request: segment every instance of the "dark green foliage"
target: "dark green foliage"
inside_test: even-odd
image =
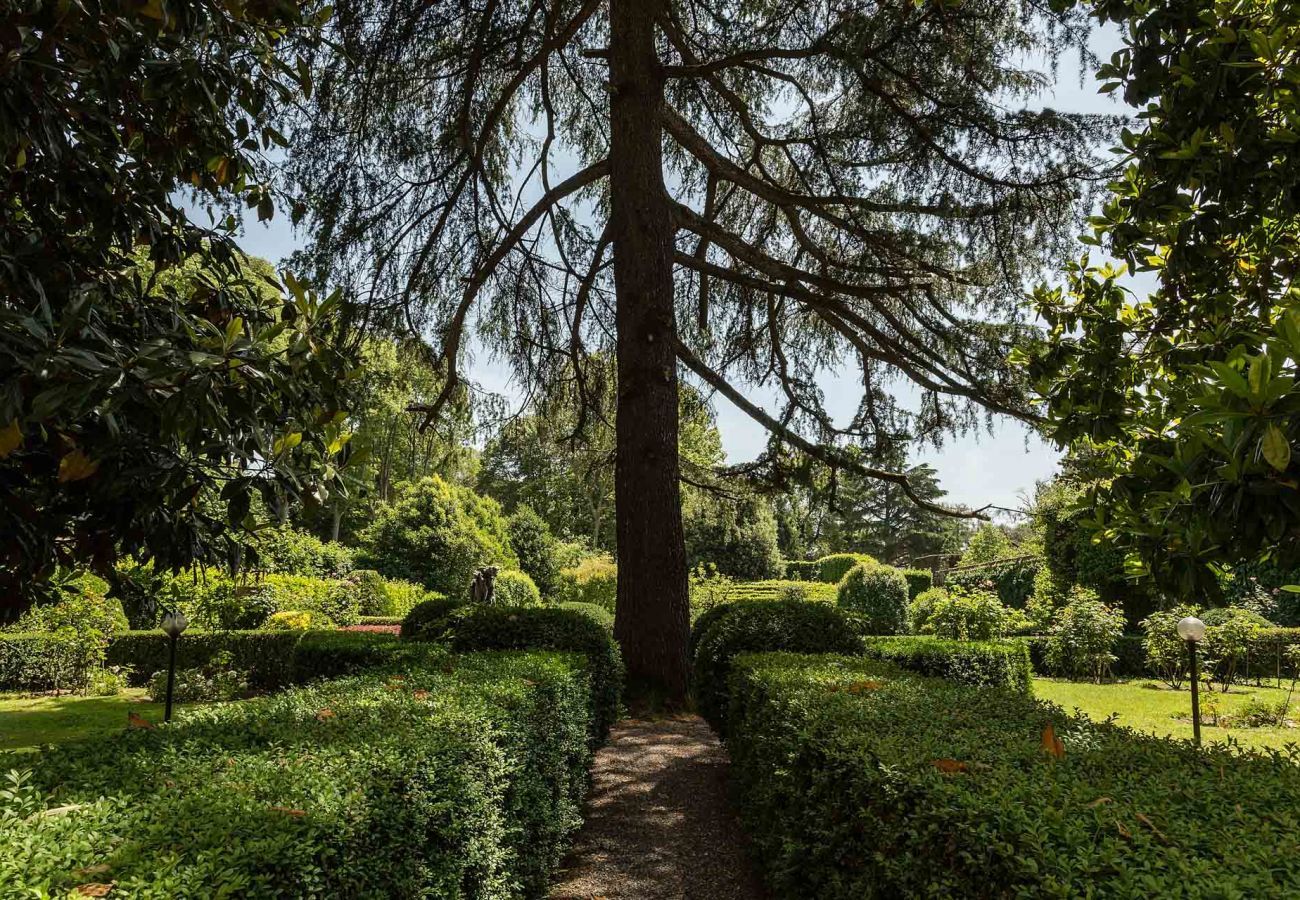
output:
[[[443,651],[400,671],[400,680],[385,673],[336,680],[251,701],[188,712],[172,727],[122,734],[113,741],[62,748],[41,756],[34,769],[40,807],[79,804],[76,813],[11,820],[0,831],[0,883],[59,897],[92,880],[96,865],[111,866],[100,879],[125,896],[192,898],[224,896],[505,898],[541,896],[579,819],[588,762],[588,689],[579,658],[554,654],[486,654],[452,658]]]
[[[556,541],[547,524],[535,510],[526,504],[520,504],[510,516],[508,522],[508,532],[510,544],[519,562],[519,568],[531,578],[542,595],[549,599],[557,591],[560,568],[556,556]]]
[[[614,615],[602,606],[580,602],[562,602],[556,604],[557,608],[569,610],[588,616],[612,633],[614,622]]]
[[[928,569],[902,569],[902,573],[907,583],[909,600],[913,600],[919,595],[933,587],[933,572]]]
[[[891,567],[874,564],[854,566],[841,580],[837,589],[837,602],[840,607],[854,616],[857,626],[862,633],[886,635],[904,633],[907,627],[908,587],[902,572]]]
[[[610,727],[620,714],[624,676],[622,657],[611,633],[603,624],[584,612],[560,608],[515,608],[491,606],[467,606],[452,613],[447,623],[450,648],[460,653],[494,650],[556,650],[585,654],[590,677],[591,731],[593,746],[603,742]]]
[[[5,180],[0,217],[0,558],[0,621],[10,621],[37,597],[48,597],[47,580],[58,566],[90,565],[107,578],[118,555],[146,554],[170,570],[197,560],[225,564],[247,537],[251,502],[309,495],[339,487],[339,465],[323,466],[336,439],[352,355],[340,340],[343,308],[338,296],[324,302],[292,280],[287,298],[269,265],[251,266],[238,252],[222,208],[252,206],[264,220],[276,212],[266,160],[285,139],[272,125],[281,109],[298,101],[306,70],[296,59],[314,39],[313,13],[295,2],[241,4],[236,15],[224,1],[63,3],[2,0],[6,62],[0,80],[0,162]]]
[[[401,637],[420,640],[440,640],[448,616],[465,602],[444,597],[424,601],[416,605],[401,621]]]
[[[698,622],[692,670],[692,687],[700,713],[717,732],[725,734],[728,701],[727,682],[733,658],[742,653],[777,651],[808,653],[856,653],[862,650],[863,642],[844,612],[834,606],[796,601],[776,601],[727,604],[709,620]]]
[[[514,566],[518,561],[509,543],[507,521],[496,502],[434,476],[401,486],[392,502],[380,508],[374,520],[361,534],[364,561],[387,577],[409,579],[453,598],[466,598],[474,571],[487,565]]]
[[[820,581],[820,562],[816,560],[786,560],[784,577],[788,580],[807,581]]]
[[[1177,895],[1182,898],[1287,897],[1300,892],[1300,770],[1286,754],[1236,753],[1222,748],[1196,751],[1187,743],[1143,736],[1116,726],[1086,722],[1022,695],[911,675],[893,676],[876,661],[841,657],[748,656],[735,664],[729,750],[741,816],[774,897],[828,900],[898,897],[1062,897],[1127,898]],[[1045,754],[1040,733],[1050,723],[1064,745],[1060,759]]]
[[[1008,561],[998,561],[978,568],[949,571],[945,576],[945,583],[973,590],[994,590],[1004,605],[1017,609],[1023,609],[1033,594],[1035,576],[1043,563],[1041,559],[1023,559]]]
[[[704,611],[693,621],[688,643],[688,656],[690,663],[694,667],[698,647],[701,641],[714,624],[736,608],[736,601],[716,605]]]
[[[702,494],[684,506],[683,519],[688,566],[693,569],[700,565],[713,565],[722,574],[745,580],[760,580],[780,577],[784,566],[778,545],[776,521],[766,498],[749,496],[733,500]]]
[[[864,655],[890,662],[904,669],[924,675],[940,677],[974,686],[1006,688],[1021,693],[1029,693],[1031,684],[1031,668],[1029,651],[1023,643],[1014,640],[996,641],[973,641],[951,640],[925,636],[905,636],[901,637],[869,637],[865,639]]]
[[[1147,576],[1167,595],[1186,600],[1216,600],[1218,567],[1259,560],[1293,568],[1300,562],[1300,457],[1292,452],[1300,435],[1300,322],[1294,273],[1300,218],[1295,214],[1300,177],[1293,123],[1300,114],[1300,98],[1291,81],[1290,43],[1300,26],[1300,8],[1293,4],[1103,0],[1086,6],[1102,22],[1119,22],[1124,45],[1098,73],[1109,91],[1120,91],[1140,120],[1123,137],[1125,172],[1112,182],[1112,195],[1093,218],[1087,241],[1106,251],[1070,264],[1063,287],[1039,287],[1036,309],[1048,325],[1048,339],[1030,355],[1029,373],[1046,404],[1046,433],[1073,449],[1087,481],[1082,524],[1104,536],[1131,560],[1130,574]],[[1135,297],[1129,272],[1151,272],[1159,278],[1155,291]]]
[[[823,557],[817,560],[817,580],[828,583],[838,583],[854,566],[875,564],[876,560],[867,554],[849,553],[841,553]]]

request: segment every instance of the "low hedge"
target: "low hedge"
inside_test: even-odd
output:
[[[817,560],[819,581],[834,584],[839,582],[850,570],[859,565],[877,565],[877,560],[869,555],[854,553],[841,553],[826,556]]]
[[[864,656],[893,663],[903,669],[925,675],[945,678],[972,686],[999,687],[1028,694],[1031,684],[1031,669],[1029,652],[1024,643],[1015,640],[993,641],[963,641],[924,636],[865,637]]]
[[[400,635],[404,638],[422,640],[436,640],[441,638],[448,618],[452,612],[464,605],[463,601],[455,600],[443,597],[439,597],[421,602],[411,609],[401,621]]]
[[[702,615],[697,623],[699,637],[694,643],[692,687],[700,713],[716,731],[725,735],[727,719],[727,680],[732,658],[741,653],[762,651],[861,653],[863,642],[844,613],[835,606],[797,601],[773,601],[725,604],[717,608],[723,610],[705,623]]]
[[[570,610],[588,616],[612,633],[615,617],[613,613],[603,607],[593,604],[581,602],[563,602],[556,604],[557,608]]]
[[[1189,743],[1144,736],[1114,725],[1088,722],[1031,698],[912,675],[891,675],[879,661],[848,657],[767,655],[740,657],[733,666],[729,744],[732,776],[743,824],[775,897],[856,900],[868,897],[1280,897],[1300,895],[1300,768],[1288,754],[1192,748]],[[1061,756],[1044,751],[1043,730],[1050,723],[1061,742]]]
[[[1112,651],[1117,658],[1111,667],[1111,675],[1115,677],[1144,677],[1151,674],[1146,668],[1141,635],[1125,635],[1119,638]],[[1025,644],[1028,648],[1032,670],[1036,674],[1052,676],[1059,674],[1052,672],[1046,661],[1046,649],[1049,637],[1042,635],[1033,635],[1016,639]]]
[[[396,636],[385,634],[327,631],[258,631],[186,632],[177,643],[177,669],[203,668],[216,654],[227,652],[232,656],[232,667],[249,673],[250,685],[260,690],[275,689],[321,677],[329,677],[354,672],[383,663],[399,652]],[[154,672],[165,670],[168,662],[168,638],[158,630],[120,634],[109,645],[106,664],[123,668],[131,685],[144,685]]]
[[[601,743],[620,714],[624,673],[621,653],[610,631],[588,614],[570,609],[551,607],[522,607],[518,608],[468,605],[452,613],[447,622],[447,635],[451,649],[462,653],[493,650],[514,650],[533,649],[577,652],[586,655],[591,679],[591,735],[593,744]]]
[[[126,732],[113,740],[51,749],[36,761],[33,783],[18,792],[19,814],[0,827],[0,884],[23,886],[24,896],[104,895],[159,898],[256,897],[496,897],[541,896],[580,817],[588,762],[588,688],[580,657],[557,654],[487,654],[457,658],[428,645],[417,648],[426,658],[398,675],[372,673],[248,701],[186,712],[171,726]]]
[[[809,601],[829,603],[834,603],[836,599],[836,585],[815,581],[773,580],[751,582],[735,582],[727,589],[726,600],[730,602],[759,601],[784,599],[793,592],[797,592]]]
[[[786,580],[805,581],[818,581],[821,563],[817,560],[786,560],[785,575]]]

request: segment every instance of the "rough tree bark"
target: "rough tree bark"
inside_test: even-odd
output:
[[[663,75],[655,46],[655,24],[665,0],[609,0],[610,29],[611,221],[616,299],[618,384],[615,494],[619,575],[615,633],[623,648],[630,681],[652,684],[674,698],[684,697],[687,687],[688,587],[680,499],[678,445],[679,419],[672,270],[675,231],[662,166]]]

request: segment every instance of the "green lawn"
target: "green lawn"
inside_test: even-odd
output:
[[[1115,713],[1118,723],[1143,732],[1189,739],[1193,736],[1190,715],[1190,694],[1187,688],[1177,691],[1156,680],[1140,679],[1100,684],[1074,682],[1051,678],[1034,677],[1035,696],[1054,702],[1070,711],[1077,708],[1097,721]],[[1205,743],[1222,742],[1230,738],[1244,746],[1268,746],[1280,748],[1291,742],[1300,743],[1300,727],[1272,728],[1220,727],[1202,724],[1202,739]],[[1286,688],[1237,685],[1228,694],[1202,692],[1203,722],[1208,719],[1207,700],[1217,703],[1221,714],[1230,715],[1254,696],[1265,702],[1276,703],[1286,699]],[[1300,690],[1296,691],[1288,718],[1300,721]]]
[[[132,711],[153,722],[160,723],[163,717],[163,704],[147,702],[144,688],[126,690],[117,696],[105,697],[84,697],[75,695],[26,697],[0,694],[0,751],[31,750],[42,744],[72,741],[119,732],[127,727],[128,711]]]

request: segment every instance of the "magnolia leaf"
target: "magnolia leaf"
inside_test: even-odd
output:
[[[99,467],[99,462],[91,460],[85,453],[78,449],[65,455],[60,461],[57,481],[61,483],[67,483],[83,480],[95,474]]]
[[[1261,440],[1261,452],[1266,461],[1277,471],[1285,471],[1289,464],[1291,457],[1291,448],[1286,437],[1276,424],[1270,422]]]
[[[1044,752],[1056,759],[1063,758],[1065,752],[1063,742],[1056,736],[1053,724],[1049,722],[1042,731],[1041,743]]]
[[[15,450],[22,445],[23,435],[18,420],[14,419],[9,425],[0,430],[0,459],[6,458]]]

